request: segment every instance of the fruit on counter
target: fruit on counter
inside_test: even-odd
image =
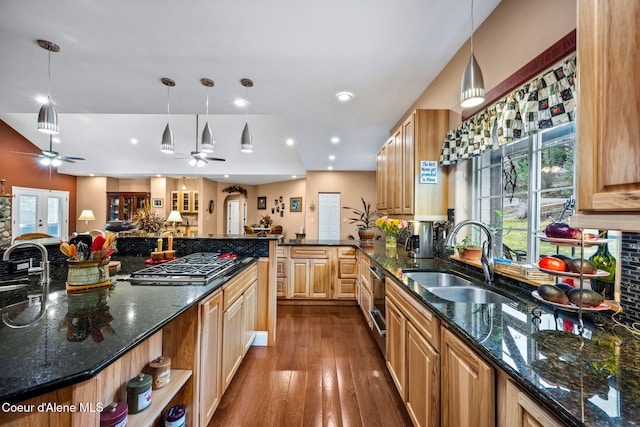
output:
[[[549,256],[541,258],[538,264],[540,268],[550,270],[562,272],[566,271],[567,266],[565,262],[557,258]]]
[[[575,239],[581,239],[582,234],[580,229],[572,228],[568,224],[560,222],[552,222],[546,226],[545,231],[545,235],[552,238]]]
[[[551,255],[551,257],[556,258],[561,260],[567,264],[573,260],[574,259],[570,257],[565,255],[559,254],[553,254],[555,255]],[[564,271],[569,271],[568,268]]]
[[[575,305],[579,306],[582,300],[582,307],[596,307],[604,302],[604,297],[600,294],[592,290],[588,289],[573,289],[567,293],[569,300]]]
[[[567,295],[564,291],[553,285],[544,284],[538,287],[538,295],[545,300],[548,301],[560,304],[566,304],[570,301]]]
[[[592,274],[597,273],[597,267],[590,261],[577,258],[567,264],[567,266],[571,272],[575,273]]]
[[[567,293],[572,290],[575,289],[574,287],[568,284],[564,283],[558,283],[554,285],[554,286],[566,293]]]

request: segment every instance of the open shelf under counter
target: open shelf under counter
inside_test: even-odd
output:
[[[169,383],[163,388],[152,391],[152,402],[149,407],[141,412],[134,414],[129,414],[127,426],[132,427],[141,426],[145,427],[153,424],[156,419],[161,416],[163,411],[192,375],[192,370],[171,369],[171,378]]]

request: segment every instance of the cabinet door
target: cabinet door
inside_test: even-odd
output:
[[[425,427],[430,426],[438,426],[440,421],[440,356],[436,351],[410,322],[407,322],[406,339],[406,369],[407,373],[406,390],[406,406],[409,414],[415,426]]]
[[[390,299],[386,297],[386,349],[387,367],[402,399],[405,400],[405,348],[406,326],[406,318]]]
[[[222,310],[222,293],[219,293],[214,296],[209,298],[200,304],[201,327],[200,368],[200,378],[199,382],[200,394],[200,425],[206,426],[211,418],[219,403],[222,393],[221,354],[222,356],[222,325],[223,321]]]
[[[376,208],[379,210],[387,210],[387,198],[386,200],[387,192],[387,146],[385,143],[379,151],[376,158]]]
[[[289,277],[291,289],[290,295],[294,298],[306,298],[309,294],[309,260],[305,259],[290,259],[290,272]]]
[[[171,194],[171,210],[179,210],[179,202],[180,198],[179,193],[178,191],[172,191]]]
[[[328,298],[331,294],[331,286],[330,261],[327,259],[311,259],[309,263],[310,292],[308,296],[314,298]]]
[[[501,408],[498,427],[557,427],[566,425],[541,406],[503,374],[500,380],[502,383],[498,390],[503,395],[499,395],[499,407]]]
[[[288,286],[287,273],[287,260],[283,258],[277,258],[276,263],[276,286],[277,284],[276,293],[277,297],[285,298],[287,295]]]
[[[412,113],[407,119],[402,126],[402,162],[401,213],[407,215],[414,213],[414,153],[414,123],[415,113]]]
[[[244,310],[243,309],[243,297],[241,296],[224,312],[223,329],[223,344],[222,365],[223,393],[229,385],[236,371],[242,360],[244,352],[243,319]]]
[[[190,192],[186,191],[185,192],[181,192],[180,197],[180,211],[183,212],[189,212],[190,210]]]
[[[254,339],[256,334],[257,306],[257,281],[254,281],[252,285],[244,292],[244,303],[243,336],[244,344],[243,355],[246,354]]]
[[[197,213],[199,210],[199,194],[197,191],[193,191],[195,192],[192,192],[191,205],[191,212],[193,212]]]
[[[356,279],[354,278],[352,279],[335,279],[335,288],[333,298],[336,299],[356,299]]]
[[[491,427],[495,425],[495,406],[494,369],[486,363],[470,348],[448,330],[444,329],[442,335],[441,400],[441,426],[446,427]]]
[[[640,91],[640,79],[638,75],[637,47],[640,36],[640,3],[636,0],[620,0],[612,1],[584,0],[578,2],[577,36],[578,91],[579,95],[577,118],[577,163],[578,211],[583,212],[610,212],[631,211],[640,212],[640,169],[637,164],[640,157],[640,109],[637,104]]]

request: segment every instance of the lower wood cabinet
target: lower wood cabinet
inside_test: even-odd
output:
[[[405,383],[406,351],[405,345],[406,333],[406,318],[395,304],[387,297],[386,300],[386,328],[387,333],[386,342],[386,351],[387,367],[402,399],[405,400]]]
[[[505,373],[501,372],[498,376],[497,396],[498,398],[498,427],[557,427],[566,426],[561,421],[538,403],[518,386]]]
[[[223,390],[226,390],[242,360],[244,352],[243,315],[243,304],[244,300],[240,296],[224,313],[224,318],[223,322],[224,326],[223,342],[222,363]]]
[[[289,268],[288,257],[288,250],[286,247],[278,246],[276,252],[277,257],[276,262],[276,298],[286,298],[288,295],[288,272]]]
[[[244,308],[243,319],[243,331],[244,341],[243,356],[247,352],[253,341],[256,335],[257,325],[256,327],[257,315],[257,279],[250,286],[243,295],[244,300],[243,303]]]
[[[213,415],[220,401],[222,393],[221,356],[223,323],[222,292],[219,292],[200,303],[200,335],[201,339],[199,379],[200,407],[200,426],[206,426]]]
[[[446,427],[491,427],[495,425],[495,410],[494,369],[477,355],[474,351],[447,329],[443,327],[442,336],[442,362],[441,393],[442,401],[441,426]]]
[[[407,379],[405,389],[405,401],[408,412],[415,426],[439,426],[440,402],[440,356],[434,348],[414,326],[411,322],[407,322],[406,329],[406,363]]]

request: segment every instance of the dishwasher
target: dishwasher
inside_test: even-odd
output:
[[[375,340],[383,355],[386,357],[386,326],[385,293],[385,277],[384,270],[377,266],[370,266],[369,269],[372,276],[372,292],[373,306],[371,310],[369,310],[369,315],[374,326],[373,335]]]

